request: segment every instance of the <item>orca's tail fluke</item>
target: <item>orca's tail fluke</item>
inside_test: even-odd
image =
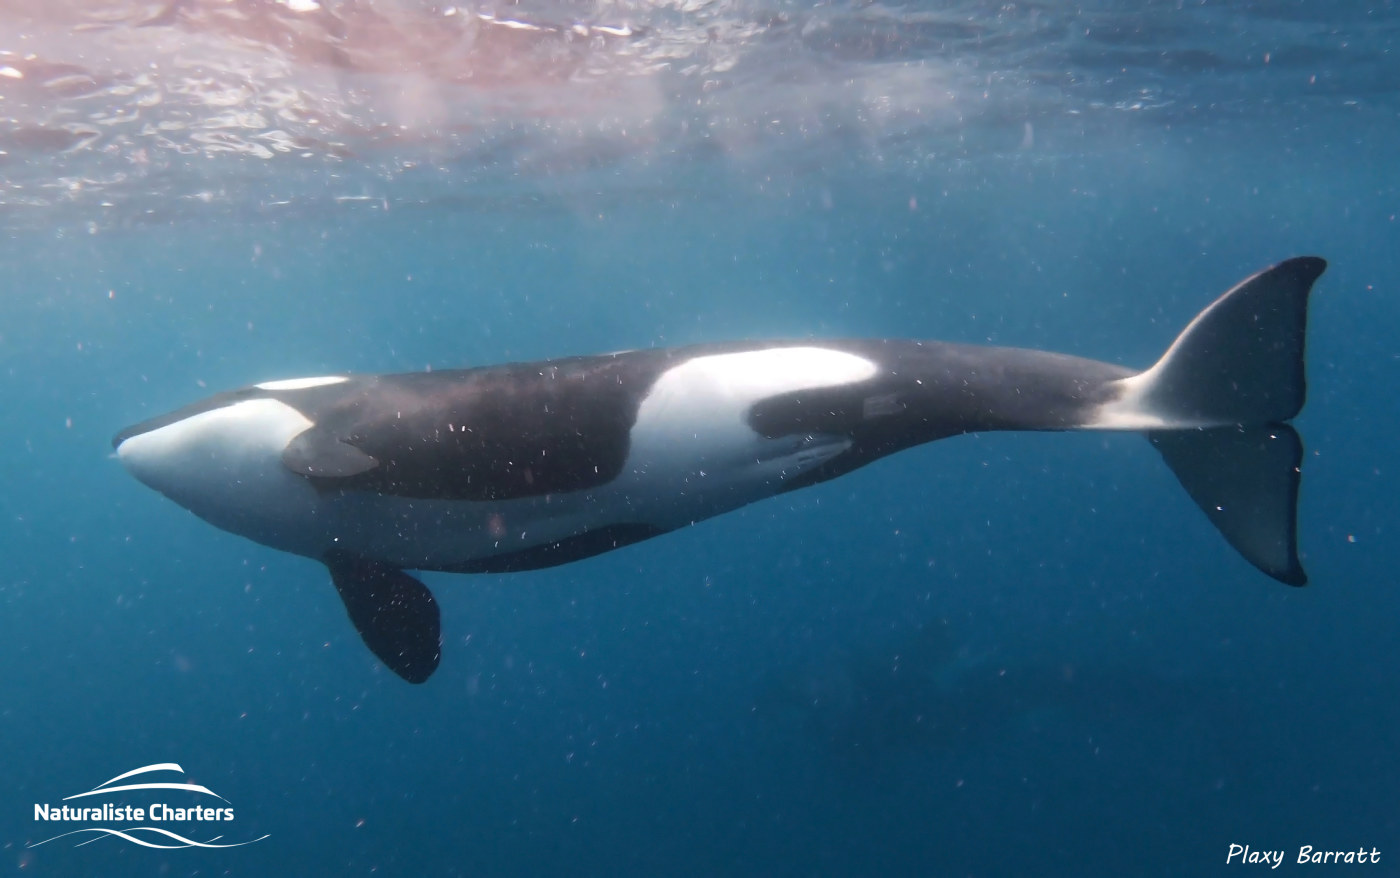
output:
[[[1324,259],[1301,256],[1281,263],[1245,280],[1216,300],[1192,321],[1155,365],[1140,374],[1117,381],[1118,391],[1100,411],[1099,427],[1142,430],[1157,448],[1182,485],[1234,548],[1263,572],[1290,585],[1303,585],[1307,580],[1296,553],[1296,518],[1302,446],[1296,430],[1284,423],[1298,414],[1305,400],[1304,343],[1308,298],[1313,284],[1326,268]]]
[[[1297,553],[1296,524],[1302,445],[1298,432],[1286,423],[1261,426],[1222,427],[1179,431],[1151,431],[1146,434],[1191,497],[1231,545],[1252,564],[1275,579],[1298,587],[1308,582]]]

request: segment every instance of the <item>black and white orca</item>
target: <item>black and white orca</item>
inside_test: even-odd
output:
[[[1307,581],[1296,551],[1296,506],[1302,445],[1288,421],[1299,413],[1305,397],[1303,354],[1308,295],[1327,264],[1318,257],[1289,259],[1238,284],[1196,317],[1157,363],[1141,373],[1113,364],[1042,351],[908,340],[811,340],[712,344],[428,373],[320,377],[269,382],[221,394],[123,430],[112,440],[122,464],[138,479],[219,528],[325,563],[358,632],[385,665],[410,682],[425,682],[440,662],[440,614],[431,592],[404,570],[498,573],[550,567],[607,552],[783,492],[826,481],[902,449],[968,432],[995,430],[1113,430],[1145,433],[1196,503],[1242,556],[1274,579],[1296,586]]]

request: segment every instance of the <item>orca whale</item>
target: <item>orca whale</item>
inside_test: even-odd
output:
[[[1291,586],[1306,583],[1296,549],[1296,508],[1303,445],[1289,424],[1304,404],[1304,339],[1308,295],[1327,265],[1321,258],[1299,256],[1256,274],[1225,293],[1191,322],[1156,364],[1143,371],[1045,351],[910,340],[806,340],[722,343],[413,374],[341,375],[268,382],[217,395],[120,431],[113,440],[120,461],[136,478],[220,529],[324,562],[357,631],[375,655],[406,681],[424,682],[440,662],[440,621],[433,594],[404,570],[495,573],[545,568],[607,552],[777,494],[825,481],[912,446],[975,431],[1113,430],[1143,432],[1225,539],[1257,569]]]

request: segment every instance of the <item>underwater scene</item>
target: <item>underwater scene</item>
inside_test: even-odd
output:
[[[0,0],[0,730],[7,780],[0,808],[0,870],[46,876],[1148,876],[1400,874],[1400,545],[1400,164],[1400,6],[1391,0],[1088,0],[1074,4],[980,0]]]

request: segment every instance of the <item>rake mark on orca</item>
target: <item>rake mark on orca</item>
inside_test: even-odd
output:
[[[437,668],[440,651],[439,610],[429,590],[405,571],[504,572],[555,566],[615,549],[786,491],[831,479],[904,448],[977,430],[1113,430],[1145,433],[1194,500],[1240,554],[1265,573],[1292,586],[1306,582],[1296,551],[1296,507],[1302,447],[1290,421],[1304,402],[1303,352],[1308,294],[1326,262],[1300,256],[1238,283],[1193,320],[1158,362],[1144,371],[1050,352],[923,341],[849,340],[713,344],[430,373],[322,377],[270,382],[218,395],[122,431],[113,441],[123,465],[143,482],[221,529],[325,562],[354,625],[374,654],[406,680],[422,683]]]

